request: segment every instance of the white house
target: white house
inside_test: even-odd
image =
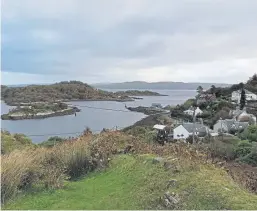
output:
[[[239,104],[241,97],[241,90],[237,90],[237,91],[232,92],[231,100],[234,101],[238,102]],[[246,101],[257,100],[257,95],[247,90],[245,90],[246,100]]]
[[[191,135],[193,135],[194,128],[194,124],[192,123],[184,123],[178,126],[179,127],[174,128],[173,135],[174,139],[186,139]],[[195,123],[195,135],[200,136],[198,137],[203,137],[209,133],[209,128],[203,125],[204,124]]]
[[[194,110],[191,108],[185,111],[183,112],[188,115],[193,116],[194,112]],[[198,106],[195,111],[195,113],[196,116],[202,114],[203,112]]]

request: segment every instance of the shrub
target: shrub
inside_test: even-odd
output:
[[[209,150],[212,158],[217,157],[227,160],[232,160],[236,158],[236,147],[235,145],[230,143],[226,143],[222,141],[218,140],[215,140],[209,144],[208,145]]]
[[[255,125],[251,125],[249,126],[241,133],[239,135],[240,138],[245,140],[249,140],[251,142],[257,142],[257,126]]]
[[[14,150],[17,149],[22,149],[31,146],[33,146],[31,139],[22,134],[15,134],[13,135],[6,131],[1,131],[1,154],[5,154],[9,153]]]
[[[46,141],[45,141],[39,144],[41,146],[48,147],[52,147],[57,144],[60,143],[65,142],[63,141],[67,141],[67,140],[66,138],[62,138],[57,136],[53,137],[51,137]]]
[[[243,157],[247,155],[251,152],[252,148],[252,143],[248,142],[250,141],[245,140],[244,141],[240,141],[238,144],[236,151],[237,158],[238,157]]]
[[[246,155],[245,156],[238,159],[239,162],[242,162],[253,166],[257,166],[257,144],[254,144],[250,153]]]

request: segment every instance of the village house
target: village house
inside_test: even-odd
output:
[[[195,135],[199,136],[197,137],[202,137],[206,136],[209,132],[209,128],[208,127],[204,125],[196,122],[194,126],[194,123],[184,123],[182,124],[181,124],[175,128],[174,127],[173,134],[173,138],[176,139],[186,139],[190,136],[193,135],[194,127],[195,126]]]
[[[208,102],[212,102],[216,100],[216,98],[215,94],[211,94],[203,93],[198,97],[197,102],[197,104],[200,104]]]
[[[218,120],[216,124],[213,127],[213,131],[217,133],[223,132],[224,133],[230,133],[232,131],[243,131],[247,126],[248,128],[249,124],[248,122],[243,122],[237,121],[234,119],[227,119],[223,120]]]
[[[194,111],[192,107],[189,109],[184,111],[185,114],[192,116],[194,115]],[[198,107],[197,107],[195,111],[195,116],[200,115],[204,112]]]
[[[231,100],[235,102],[240,103],[241,95],[241,90],[236,90],[238,91],[233,91],[232,93]],[[256,101],[257,99],[257,95],[245,89],[246,102],[247,101]]]
[[[247,113],[246,108],[245,108],[242,110],[241,111],[238,107],[236,110],[231,110],[230,112],[230,116],[232,116],[234,120],[241,122],[246,122],[250,123],[255,124],[257,123],[257,119],[255,115]]]

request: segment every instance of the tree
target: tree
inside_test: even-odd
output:
[[[240,110],[244,110],[242,109],[244,108],[246,103],[246,98],[245,91],[243,88],[241,92],[240,106]]]
[[[197,91],[199,94],[203,92],[203,87],[202,86],[198,86]]]
[[[215,94],[216,93],[216,89],[215,85],[212,85],[210,90],[212,94]]]

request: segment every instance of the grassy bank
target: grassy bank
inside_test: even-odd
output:
[[[4,209],[45,209],[53,210],[58,209],[147,209],[164,209],[162,199],[160,200],[166,191],[175,192],[179,197],[179,203],[173,208],[181,209],[257,209],[257,195],[251,194],[236,185],[223,169],[220,169],[208,164],[199,166],[196,168],[186,168],[176,173],[171,170],[165,170],[161,163],[154,164],[152,161],[152,156],[146,155],[137,156],[127,155],[115,156],[108,169],[99,173],[92,173],[80,181],[67,182],[64,188],[59,190],[29,193],[19,197],[19,199],[4,206]],[[172,179],[176,181],[175,186],[167,188],[168,181]]]

